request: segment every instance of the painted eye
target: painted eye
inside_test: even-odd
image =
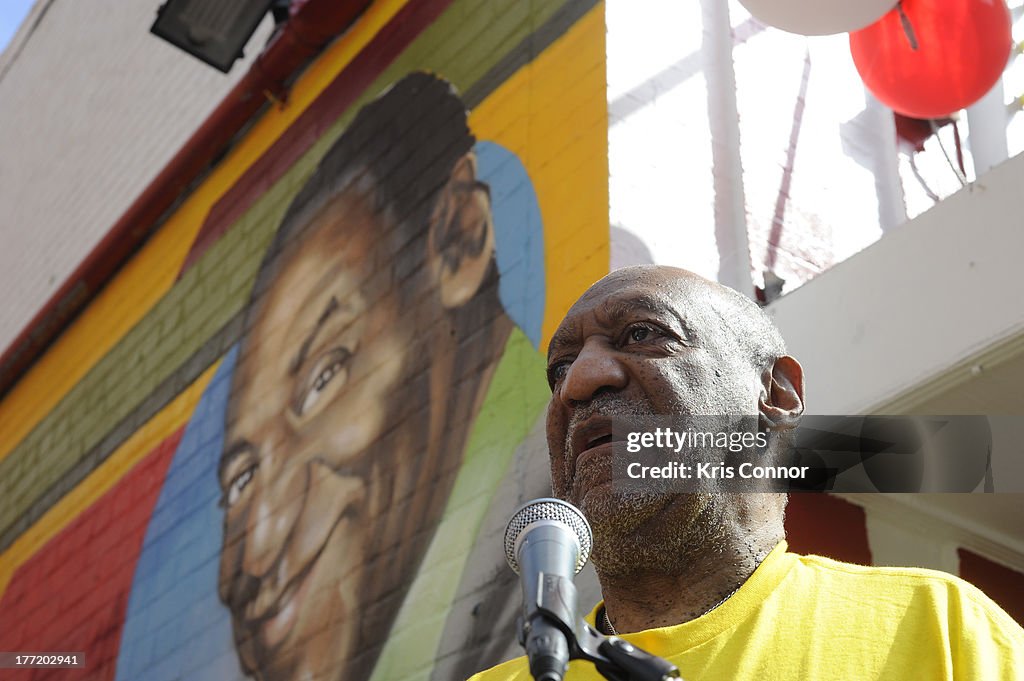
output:
[[[345,348],[336,348],[320,360],[313,368],[308,385],[297,404],[296,413],[300,416],[310,413],[329,391],[333,391],[346,382],[348,371],[347,363],[352,354]]]
[[[239,499],[242,493],[251,481],[255,473],[256,466],[254,465],[242,471],[230,481],[224,500],[224,504],[228,507],[233,506]]]

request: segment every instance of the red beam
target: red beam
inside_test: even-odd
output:
[[[325,46],[354,22],[372,0],[299,0],[292,3],[292,15],[253,63],[249,70],[152,182],[146,188],[8,347],[0,359],[0,397],[6,394],[15,383],[68,326],[157,228],[168,210],[221,155],[246,123],[261,110],[269,94],[282,100],[292,77],[322,51]]]

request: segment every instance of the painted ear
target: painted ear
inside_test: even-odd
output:
[[[428,259],[444,308],[459,308],[475,295],[482,285],[494,253],[494,232],[488,187],[476,179],[476,157],[471,151],[457,161],[436,205],[431,220],[428,237]]]
[[[784,355],[775,361],[770,371],[765,371],[762,380],[762,391],[759,403],[760,416],[770,430],[789,430],[797,426],[804,411],[804,380],[802,367],[796,359]]]

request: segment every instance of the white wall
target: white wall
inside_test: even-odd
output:
[[[268,18],[250,44],[247,56],[226,76],[148,33],[162,0],[39,0],[0,59],[0,292],[0,354],[10,343],[243,74],[268,37],[271,23]]]
[[[1024,252],[1024,215],[1021,210],[1021,188],[1024,184],[1024,155],[1018,155],[990,171],[975,184],[950,197],[931,210],[890,233],[880,241],[773,304],[769,310],[788,342],[791,353],[804,364],[808,378],[809,407],[814,414],[865,413],[939,376],[965,359],[1024,333],[1024,297],[1020,289],[1021,256]]]

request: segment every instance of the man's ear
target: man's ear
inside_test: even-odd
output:
[[[770,370],[766,370],[762,377],[762,388],[759,409],[762,421],[772,430],[789,430],[797,426],[804,411],[804,380],[802,367],[797,360],[789,356],[784,356],[777,359]]]
[[[457,161],[433,211],[428,236],[428,261],[444,307],[457,308],[464,304],[478,292],[490,265],[494,251],[494,232],[488,187],[476,179],[476,157],[470,151]]]

